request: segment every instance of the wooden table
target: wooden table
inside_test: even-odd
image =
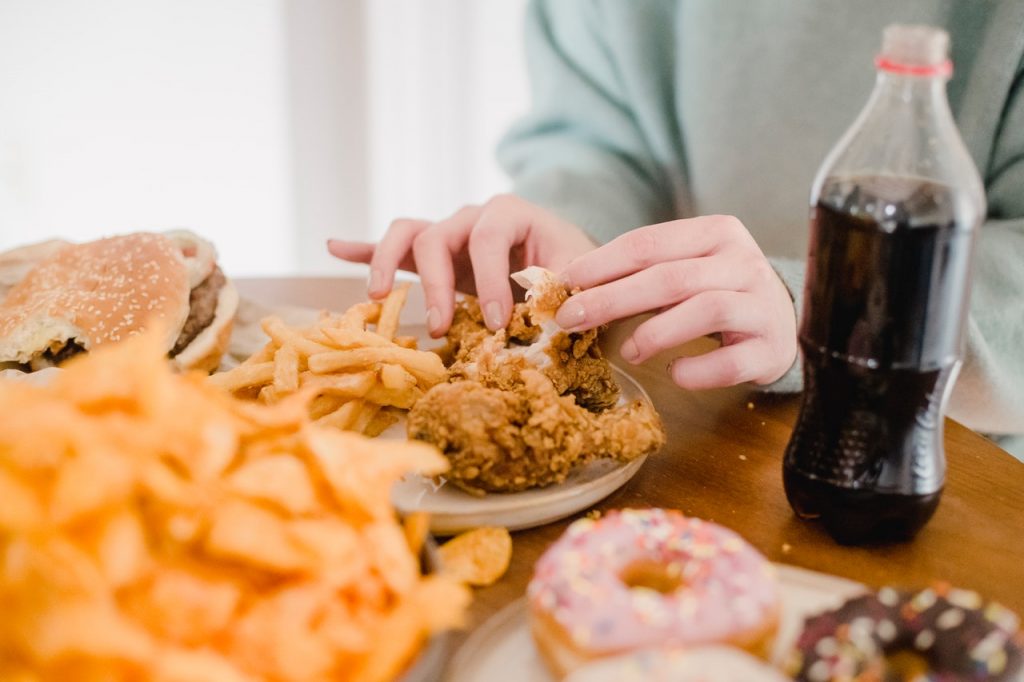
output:
[[[817,525],[799,520],[791,511],[781,485],[781,458],[797,413],[797,400],[791,396],[768,396],[743,387],[694,393],[677,388],[664,372],[671,355],[663,354],[630,371],[649,393],[666,426],[669,442],[660,454],[652,456],[631,482],[598,505],[598,509],[654,506],[676,508],[690,515],[712,520],[736,530],[771,560],[847,577],[876,587],[885,584],[916,586],[938,579],[978,590],[1024,615],[1024,465],[988,440],[952,420],[946,424],[947,481],[943,499],[934,517],[912,543],[864,548],[838,546]],[[471,615],[473,627],[523,594],[537,557],[561,534],[570,520],[514,534],[514,556],[508,573],[497,585],[477,591]],[[350,279],[243,280],[238,283],[242,294],[263,302],[340,309],[365,298],[365,283]],[[617,349],[629,330],[621,324],[610,329],[604,344],[611,361],[618,361]],[[423,319],[422,297],[416,292],[406,309],[407,320]]]

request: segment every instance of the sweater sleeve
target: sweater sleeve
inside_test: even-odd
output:
[[[977,430],[992,434],[1024,434],[1024,63],[1018,69],[1014,88],[1006,105],[996,138],[986,180],[988,219],[980,229],[974,266],[974,279],[964,361],[960,377],[950,403],[950,415]]]
[[[671,191],[664,167],[657,163],[638,124],[606,40],[605,17],[600,3],[594,0],[532,0],[526,15],[526,46],[532,98],[531,112],[511,130],[498,148],[498,159],[514,181],[514,192],[576,224],[601,243],[607,241],[629,229],[673,218]]]

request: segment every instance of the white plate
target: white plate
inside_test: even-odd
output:
[[[391,499],[400,512],[425,511],[430,513],[432,532],[445,535],[485,525],[498,525],[514,530],[536,527],[558,520],[590,507],[620,488],[634,476],[643,464],[645,456],[627,463],[599,459],[573,471],[564,483],[517,493],[491,493],[481,497],[475,496],[443,482],[439,485],[422,477],[409,477],[395,485]],[[630,376],[613,366],[613,372],[621,391],[620,404],[640,399],[651,402],[642,387]],[[405,438],[405,423],[400,421],[380,437]]]
[[[450,682],[556,682],[556,678],[548,672],[534,644],[530,631],[526,599],[522,598],[505,607],[473,632],[461,647],[448,668],[446,679]],[[863,585],[841,578],[786,565],[777,565],[782,590],[783,614],[773,653],[773,662],[777,665],[782,661],[798,636],[806,616],[837,607],[847,599],[866,590]]]

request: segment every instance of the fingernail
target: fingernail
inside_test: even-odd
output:
[[[504,326],[504,322],[501,305],[496,301],[491,301],[486,304],[484,308],[485,319],[488,327],[492,330],[496,330]]]
[[[573,288],[572,281],[570,276],[567,272],[563,272],[558,275],[558,280],[565,288],[570,290]]]
[[[382,281],[383,280],[382,273],[377,269],[371,269],[369,274],[368,283],[368,291],[370,295],[377,295],[381,293]]]
[[[586,315],[585,310],[582,304],[571,298],[561,305],[556,313],[555,320],[563,329],[572,329],[582,324],[585,320]]]
[[[426,320],[428,329],[431,333],[435,333],[439,330],[441,322],[441,315],[439,309],[436,307],[430,307],[427,313]]]
[[[620,349],[620,354],[623,358],[623,359],[632,364],[638,360],[639,356],[639,351],[634,341],[630,338],[624,342]]]

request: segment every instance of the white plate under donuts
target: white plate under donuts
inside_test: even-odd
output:
[[[449,682],[558,682],[548,671],[535,646],[530,631],[527,601],[523,598],[508,605],[477,628],[461,647],[449,666],[445,678]],[[780,664],[798,636],[805,617],[837,607],[847,599],[866,590],[863,585],[841,578],[791,566],[777,564],[782,596],[782,617],[773,650],[773,663]]]

